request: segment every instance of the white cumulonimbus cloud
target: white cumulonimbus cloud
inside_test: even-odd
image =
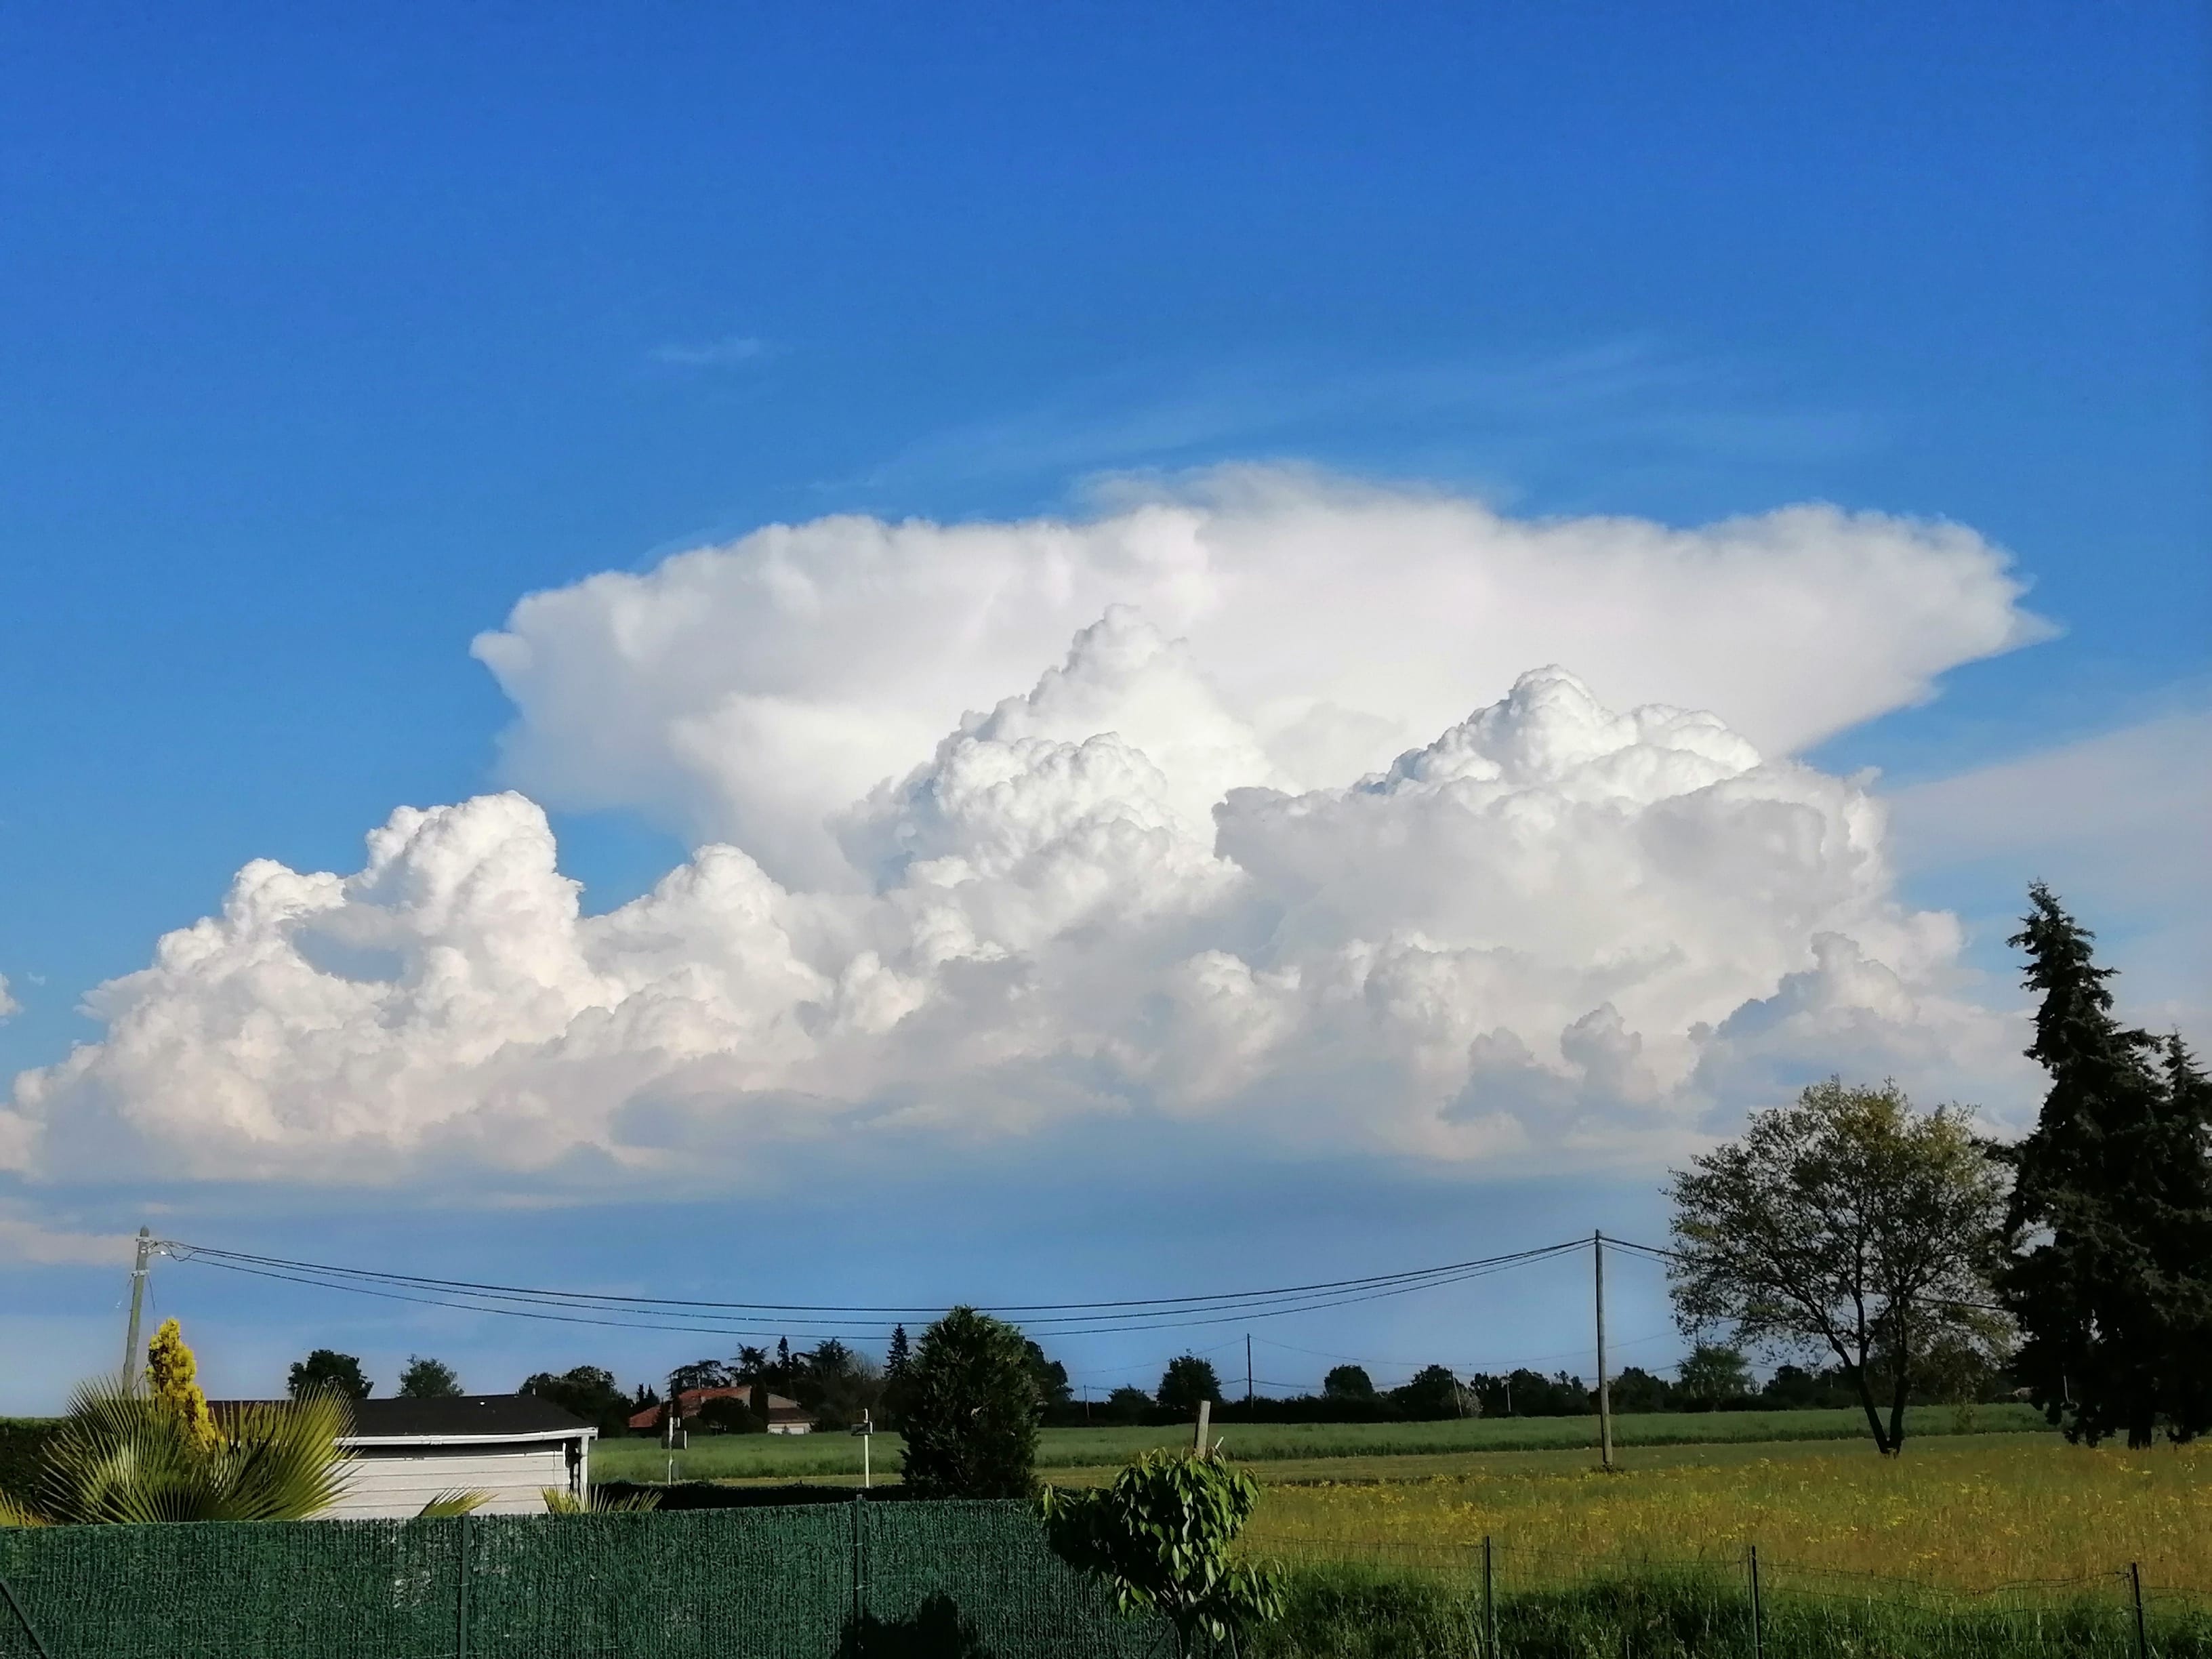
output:
[[[1024,1133],[1115,1114],[1215,1122],[1291,1152],[1357,1152],[1526,1167],[1670,1154],[1741,1107],[1836,1067],[1942,1092],[2008,1075],[2017,1034],[1960,991],[1955,923],[1898,901],[1876,799],[1790,756],[1820,736],[1925,696],[1936,674],[2034,635],[2002,556],[1966,530],[1804,507],[1691,532],[1620,520],[1515,522],[1468,501],[1243,472],[1091,522],[953,526],[826,519],[530,599],[477,647],[520,711],[506,751],[516,792],[392,815],[352,876],[247,865],[217,915],[164,937],[152,964],[91,994],[105,1038],[19,1080],[0,1121],[0,1166],[63,1176],[130,1144],[196,1176],[380,1179],[451,1164],[653,1176],[756,1165],[854,1123],[943,1139]],[[647,896],[588,916],[535,798],[653,812],[692,830],[696,850]]]
[[[2002,553],[1960,527],[1806,506],[1687,531],[1625,519],[1512,520],[1459,496],[1365,489],[1273,471],[1236,470],[1096,520],[942,525],[842,516],[761,530],[732,544],[678,555],[644,574],[611,573],[526,599],[475,648],[520,712],[505,743],[509,780],[555,806],[642,808],[689,836],[742,844],[781,880],[823,885],[848,877],[825,826],[884,777],[902,775],[963,716],[1026,684],[1110,605],[1129,605],[1188,653],[1274,775],[1241,780],[1321,788],[1388,765],[1543,662],[1569,664],[1613,707],[1656,702],[1719,711],[1765,753],[1793,753],[1837,731],[1926,697],[1941,672],[2039,636]],[[1152,715],[1173,724],[1181,707],[1164,690]],[[1077,717],[1081,692],[1072,687],[1060,714]]]

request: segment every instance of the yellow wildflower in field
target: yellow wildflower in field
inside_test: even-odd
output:
[[[2203,1444],[2140,1452],[2070,1446],[2053,1436],[1993,1435],[1909,1444],[1901,1459],[1881,1459],[1863,1446],[1653,1449],[1626,1459],[1622,1471],[1607,1475],[1575,1455],[1485,1455],[1449,1474],[1404,1482],[1271,1486],[1247,1534],[1252,1549],[1298,1558],[1332,1557],[1462,1566],[1488,1535],[1520,1577],[1553,1581],[1631,1563],[1741,1562],[1746,1545],[1757,1543],[1763,1565],[1908,1577],[1966,1590],[2014,1582],[2119,1571],[2137,1561],[2148,1583],[2212,1592],[2212,1448]]]
[[[196,1381],[197,1358],[182,1338],[179,1321],[171,1317],[161,1325],[149,1346],[148,1380],[154,1400],[177,1415],[193,1442],[203,1450],[213,1450],[219,1437],[207,1401]]]

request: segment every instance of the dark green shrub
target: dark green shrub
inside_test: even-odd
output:
[[[918,1498],[1027,1498],[1035,1493],[1034,1464],[1041,1403],[1028,1346],[1016,1328],[966,1307],[956,1307],[927,1328],[915,1346],[900,1386],[904,1484]]]

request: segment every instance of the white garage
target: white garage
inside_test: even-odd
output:
[[[543,1514],[544,1488],[562,1489],[580,1498],[589,1494],[589,1446],[597,1431],[559,1407],[534,1396],[516,1395],[359,1401],[353,1404],[354,1431],[337,1443],[352,1456],[345,1492],[323,1518],[398,1518],[416,1516],[430,1500],[453,1492],[484,1492],[491,1498],[475,1512],[487,1514]]]

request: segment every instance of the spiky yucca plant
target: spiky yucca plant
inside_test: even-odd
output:
[[[246,1403],[215,1422],[211,1444],[191,1414],[111,1380],[82,1384],[72,1396],[67,1415],[46,1447],[42,1468],[29,1492],[0,1498],[0,1525],[24,1525],[308,1518],[329,1508],[344,1491],[350,1459],[335,1443],[351,1426],[345,1403],[326,1394],[294,1401]]]

